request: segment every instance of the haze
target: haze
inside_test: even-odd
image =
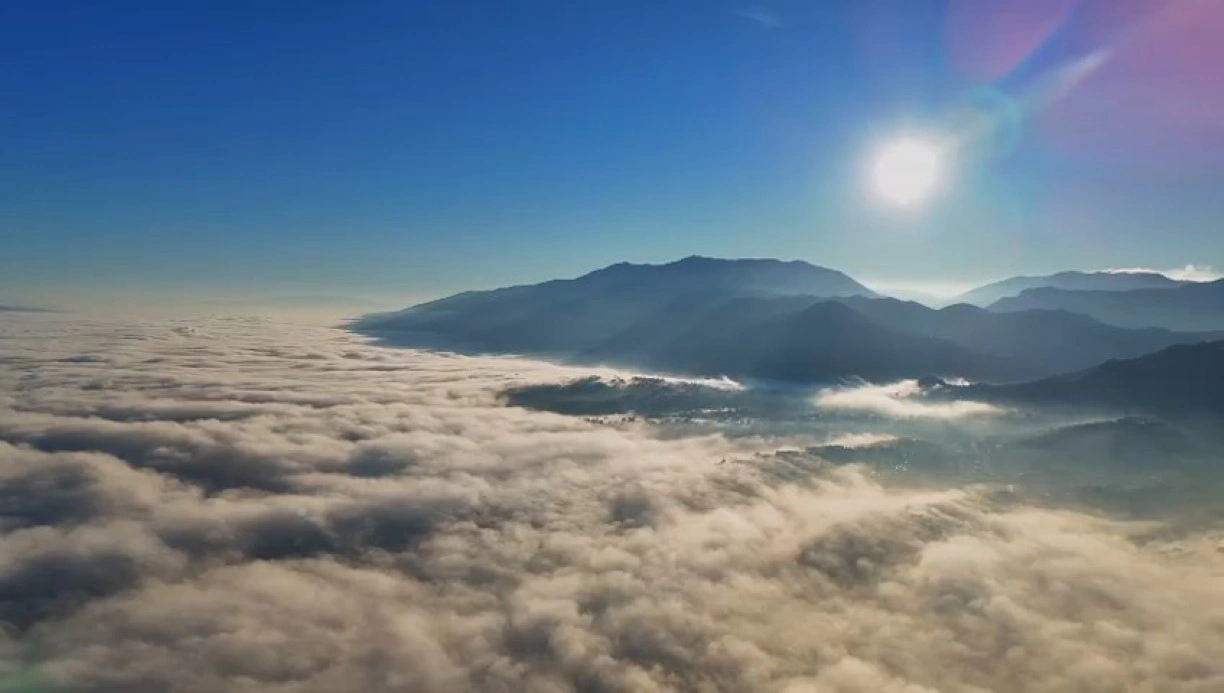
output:
[[[1218,693],[1224,690],[1224,201],[1224,3],[1208,0],[618,2],[198,2],[19,0],[0,4],[0,693],[734,693]]]

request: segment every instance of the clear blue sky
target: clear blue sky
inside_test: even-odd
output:
[[[969,283],[1008,274],[1082,267],[1224,265],[1224,135],[1218,128],[1221,80],[1195,68],[1219,53],[1193,52],[1141,2],[1042,0],[1047,7],[1002,26],[956,2],[727,2],[688,0],[409,0],[401,2],[10,1],[0,4],[0,302],[86,300],[106,295],[224,296],[306,294],[422,298],[460,290],[574,275],[617,261],[665,261],[691,254],[799,258],[888,284]],[[891,209],[863,192],[865,157],[880,143],[900,132],[961,129],[964,104],[974,104],[998,127],[992,140],[962,162],[938,196],[918,210]],[[1058,80],[1094,50],[1105,66],[1068,87]],[[1208,7],[1194,24],[1212,23],[1220,14]]]

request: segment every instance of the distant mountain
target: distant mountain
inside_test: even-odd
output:
[[[361,319],[356,326],[362,330],[443,336],[456,347],[527,353],[570,354],[590,349],[658,312],[661,305],[694,306],[738,298],[797,296],[831,297],[856,295],[873,296],[874,292],[840,272],[798,261],[788,262],[761,259],[725,260],[693,256],[665,265],[616,264],[576,278],[494,290],[463,293],[393,313],[375,314]]]
[[[1162,329],[1127,329],[1105,324],[1088,317],[1058,310],[1032,310],[1010,313],[998,313],[966,304],[956,304],[936,311],[916,303],[885,299],[869,300],[851,296],[840,300],[875,322],[912,333],[950,341],[978,353],[1005,359],[1033,377],[1083,369],[1109,359],[1137,357],[1175,344],[1199,341],[1220,335],[1172,332]]]
[[[394,313],[369,315],[353,324],[356,329],[395,343],[552,356],[585,363],[604,363],[698,375],[720,375],[773,380],[815,382],[853,376],[884,379],[902,377],[913,372],[988,378],[1019,378],[1032,373],[1001,358],[979,354],[945,340],[893,330],[868,319],[846,305],[826,302],[832,298],[871,297],[873,292],[842,273],[804,263],[769,260],[721,260],[693,257],[665,265],[613,265],[575,279],[461,294]]]
[[[1131,359],[1110,361],[1086,370],[1031,382],[1011,385],[981,385],[957,389],[960,396],[1029,404],[1101,407],[1111,410],[1162,414],[1173,413],[1197,413],[1224,414],[1224,340],[1173,346],[1151,354]]]
[[[1224,279],[1211,282],[1187,283],[1170,289],[1144,289],[1125,291],[1079,291],[1050,288],[1031,289],[1022,292],[1016,297],[1002,299],[988,306],[991,311],[1014,311],[1038,308],[1066,310],[1087,315],[1106,323],[1126,327],[1144,327],[1155,326],[1179,330],[1224,330]]]
[[[678,373],[795,382],[826,382],[851,377],[881,380],[932,375],[1001,382],[1037,378],[1084,368],[1108,359],[1138,356],[1178,343],[1200,341],[1210,335],[1177,333],[1158,329],[1132,330],[1105,325],[1086,317],[1060,311],[996,313],[964,304],[934,310],[916,303],[872,297],[867,289],[843,274],[810,265],[763,260],[718,260],[690,258],[664,266],[616,264],[576,279],[462,294],[394,313],[375,314],[356,321],[353,328],[392,343],[473,351],[540,355],[583,363],[597,363]]]
[[[53,312],[51,310],[40,308],[19,306],[7,305],[0,305],[0,312],[25,312],[40,313]]]
[[[582,360],[641,366],[677,372],[795,382],[825,382],[853,376],[874,380],[889,380],[929,373],[991,379],[1010,379],[1032,372],[1009,359],[977,352],[946,339],[890,327],[874,321],[848,305],[832,300],[809,297],[743,298],[716,304],[685,314],[669,308],[645,322],[582,354]]]
[[[667,305],[651,317],[582,354],[580,359],[703,374],[726,374],[783,380],[815,381],[854,375],[874,380],[934,373],[994,381],[1037,377],[1085,368],[1108,359],[1142,355],[1174,344],[1202,340],[1205,335],[1177,333],[1158,329],[1132,330],[1105,325],[1086,317],[1059,311],[1029,311],[1001,315],[965,304],[937,310],[893,299],[788,297],[769,299],[745,299],[701,305]]]
[[[1052,288],[1070,290],[1125,291],[1140,289],[1162,289],[1173,288],[1187,283],[1153,272],[1091,272],[1068,271],[1045,276],[1018,276],[978,287],[951,300],[949,304],[964,303],[985,307],[1001,299],[1018,295],[1027,290],[1041,288]]]

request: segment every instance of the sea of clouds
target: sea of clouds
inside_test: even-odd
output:
[[[947,693],[1114,690],[1219,692],[1224,689],[1224,549],[1218,532],[1178,533],[1057,508],[1029,506],[987,488],[885,489],[858,467],[807,466],[803,475],[777,473],[779,437],[661,436],[644,421],[615,426],[510,406],[499,395],[508,387],[569,379],[590,372],[510,358],[476,358],[379,347],[342,330],[249,318],[116,324],[48,314],[0,321],[0,690],[129,691],[499,691],[733,691]]]

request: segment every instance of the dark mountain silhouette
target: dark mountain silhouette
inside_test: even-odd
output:
[[[1066,310],[1087,315],[1106,323],[1126,327],[1143,327],[1154,326],[1180,330],[1224,330],[1224,279],[1212,282],[1189,283],[1170,289],[1144,289],[1120,292],[1112,291],[1076,291],[1048,288],[1026,290],[1015,297],[1002,299],[988,306],[991,311],[1012,311],[1038,308]]]
[[[1124,291],[1140,289],[1160,289],[1173,288],[1187,283],[1153,272],[1092,272],[1067,271],[1045,276],[1018,276],[981,286],[952,299],[950,303],[964,303],[985,307],[1001,299],[1018,295],[1025,290],[1040,288],[1052,288],[1069,290]]]
[[[828,382],[852,376],[876,380],[933,375],[999,382],[1031,379],[1084,368],[1108,359],[1137,356],[1175,344],[1203,340],[1205,335],[1176,333],[1161,329],[1128,330],[1062,311],[996,313],[964,304],[935,310],[916,303],[871,297],[864,287],[843,274],[806,264],[759,260],[736,261],[689,258],[664,266],[618,264],[575,279],[458,295],[398,312],[368,316],[356,322],[354,328],[392,343],[473,351],[542,355],[584,363],[597,363],[678,373],[795,382]]]
[[[1224,413],[1224,340],[1173,346],[1151,354],[1132,359],[1112,360],[1086,370],[1026,383],[1007,385],[981,385],[959,388],[959,395],[1014,403],[1097,407],[1121,411],[1162,414],[1175,413]]]
[[[0,305],[0,312],[22,312],[41,313],[54,312],[47,309],[23,306],[5,305]]]
[[[533,353],[566,354],[589,349],[657,313],[661,305],[696,306],[743,297],[874,295],[872,291],[840,272],[798,261],[756,260],[722,260],[695,256],[664,265],[616,264],[577,278],[487,291],[467,292],[393,313],[369,315],[358,322],[358,329],[433,334],[466,348]]]
[[[1135,357],[1175,344],[1204,339],[1203,335],[1178,333],[1157,329],[1131,330],[1102,324],[1090,318],[1060,311],[1027,311],[1002,315],[964,304],[936,310],[912,302],[851,296],[830,301],[807,296],[769,299],[747,299],[696,306],[672,305],[583,354],[582,360],[651,367],[682,372],[741,375],[784,380],[814,380],[851,375],[872,379],[937,373],[992,380],[1028,378],[1082,369],[1111,358]]]
[[[885,299],[872,300],[850,297],[840,300],[874,321],[892,328],[950,341],[979,353],[992,355],[1015,363],[1031,374],[1052,374],[1083,369],[1111,358],[1128,358],[1142,355],[1176,344],[1204,340],[1214,335],[1177,333],[1162,329],[1128,329],[1104,324],[1089,317],[1058,310],[1032,310],[1009,313],[998,313],[966,304],[956,304],[936,311],[916,303]]]
[[[808,297],[734,299],[697,312],[696,316],[669,318],[670,310],[584,354],[585,359],[705,375],[721,375],[793,382],[824,382],[852,376],[875,380],[897,379],[925,372],[976,378],[1013,378],[1028,371],[1020,365],[993,355],[979,353],[945,339],[891,328],[875,322],[844,303]]]

